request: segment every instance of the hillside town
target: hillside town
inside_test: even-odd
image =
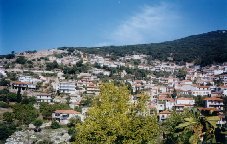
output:
[[[140,94],[146,94],[149,98],[146,104],[150,115],[156,114],[158,119],[159,123],[166,121],[171,114],[175,112],[180,113],[186,109],[197,108],[204,115],[212,113],[213,116],[220,117],[216,123],[220,127],[226,125],[226,107],[227,85],[227,63],[217,64],[202,67],[193,63],[181,62],[174,62],[169,56],[168,61],[150,60],[148,55],[136,53],[133,55],[127,55],[123,57],[114,57],[110,54],[103,56],[104,55],[89,54],[75,49],[65,48],[54,49],[39,51],[30,51],[19,53],[12,52],[15,58],[9,59],[5,58],[0,60],[0,115],[1,121],[6,120],[13,111],[12,106],[18,103],[18,96],[21,96],[21,102],[26,99],[29,103],[32,101],[33,108],[39,111],[38,118],[43,122],[38,126],[41,128],[43,135],[48,135],[44,133],[52,133],[52,138],[57,137],[56,143],[64,142],[69,143],[73,135],[66,129],[72,129],[68,125],[72,124],[72,119],[82,122],[86,119],[87,112],[91,106],[91,101],[100,94],[100,86],[104,83],[111,82],[117,85],[123,84],[127,86],[131,95],[131,102],[135,104]],[[34,142],[45,141],[33,130],[38,128],[34,122],[36,118],[32,118],[21,123],[27,124],[27,127],[15,130],[6,140],[8,144],[20,142]],[[53,123],[61,128],[62,136],[58,137],[58,129],[48,130],[49,127],[54,127]],[[56,107],[46,112],[44,109],[51,106],[62,105],[61,107]],[[13,117],[21,122],[22,118]],[[26,131],[32,133],[28,136]]]

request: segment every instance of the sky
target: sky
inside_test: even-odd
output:
[[[72,47],[91,46],[126,45],[148,43],[154,43],[172,40],[192,35],[218,30],[227,30],[227,0],[0,0],[0,54],[7,54],[13,51],[20,52],[28,50],[37,50],[48,49],[66,46]]]

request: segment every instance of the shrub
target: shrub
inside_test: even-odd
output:
[[[36,119],[33,123],[34,126],[39,127],[43,124],[43,121],[40,119]]]
[[[0,100],[0,107],[3,108],[9,108],[10,107],[9,104],[8,104],[4,102],[1,102]]]
[[[52,121],[51,126],[52,129],[57,129],[61,127],[59,123],[56,121]]]

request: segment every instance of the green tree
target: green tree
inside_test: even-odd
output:
[[[82,107],[81,106],[77,106],[73,109],[78,112],[82,112]]]
[[[20,86],[17,91],[17,102],[20,103],[22,101],[21,88]]]
[[[9,86],[10,82],[4,78],[2,79],[0,79],[0,86]]]
[[[31,97],[23,96],[23,98],[21,102],[23,104],[32,104],[32,105],[36,103],[36,99],[37,98],[33,97],[29,96]]]
[[[13,105],[13,112],[15,116],[15,120],[16,119],[22,124],[29,124],[33,121],[38,117],[38,111],[30,104],[17,104]]]
[[[9,93],[5,96],[6,98],[6,102],[9,102],[7,101],[12,102],[17,102],[17,94],[13,93]]]
[[[192,134],[189,139],[189,143],[194,144],[205,141],[205,142],[210,143],[216,143],[215,133],[215,129],[217,128],[216,124],[219,119],[219,117],[217,116],[208,116],[210,117],[201,116],[201,113],[196,109],[192,109],[192,111],[193,115],[189,117],[184,118],[184,122],[180,123],[176,128],[180,131],[176,133],[178,135],[176,136],[182,135],[182,133],[188,132]]]
[[[145,115],[146,113],[145,103],[147,100],[145,96],[141,96],[137,103],[133,104],[129,102],[130,98],[130,93],[128,90],[127,86],[122,86],[120,87],[114,86],[113,82],[108,84],[103,84],[101,87],[101,91],[99,96],[94,100],[93,107],[88,110],[88,116],[83,123],[79,124],[76,129],[77,133],[76,138],[76,142],[85,144],[90,143],[108,143],[156,143],[159,136],[159,128],[156,116],[151,116]]]
[[[61,127],[59,123],[56,121],[52,121],[51,126],[52,129],[57,129]]]
[[[82,123],[81,122],[81,118],[78,116],[74,117],[76,118],[71,118],[69,119],[69,123],[66,125],[69,127],[74,127],[75,129],[76,124]]]
[[[17,79],[17,74],[13,72],[8,72],[7,74],[8,78],[12,81],[16,81]]]
[[[5,140],[16,131],[16,125],[12,123],[2,123],[1,121],[0,126],[0,143],[3,142],[1,143],[5,143]]]
[[[46,63],[46,70],[51,70],[59,68],[59,66],[57,62],[58,61],[53,61],[53,63]]]
[[[202,116],[200,112],[196,109],[192,109],[190,110],[186,110],[182,113],[178,113],[174,112],[171,115],[163,124],[164,139],[164,143],[172,144],[179,143],[183,143],[194,144],[203,142],[212,143],[216,143],[215,140],[215,129],[217,128],[216,124],[219,119],[217,116],[210,116],[208,117]]]
[[[0,108],[9,108],[10,107],[8,103],[0,101]]]
[[[176,73],[176,77],[182,80],[184,80],[187,73],[188,72],[184,69],[178,69],[180,70]]]
[[[40,119],[35,119],[37,120],[33,121],[33,125],[37,127],[40,127],[43,123],[44,122]]]
[[[71,135],[70,142],[71,142],[75,141],[76,137],[76,131],[75,126],[80,123],[81,123],[81,119],[78,115],[76,118],[72,118],[70,119],[68,124],[67,125],[69,129],[68,130],[68,134]]]
[[[24,64],[28,61],[27,60],[24,56],[20,56],[16,59],[16,63],[20,64]]]
[[[192,115],[192,113],[188,110],[187,109],[183,111],[185,112],[179,113],[178,113],[175,111],[173,111],[171,115],[162,123],[162,127],[164,142],[166,144],[170,144],[183,143],[187,144],[188,140],[191,135],[191,133],[186,132],[181,135],[177,136],[176,137],[176,132],[179,130],[176,128],[179,124],[184,122],[184,118],[193,116]]]
[[[14,114],[11,112],[7,112],[3,113],[3,120],[6,122],[13,122],[14,118]]]
[[[204,107],[205,105],[204,100],[202,100],[206,97],[204,96],[199,96],[201,95],[195,97],[195,105],[198,107]]]
[[[93,97],[89,96],[83,96],[83,98],[80,103],[80,105],[86,107],[90,107],[92,103]]]

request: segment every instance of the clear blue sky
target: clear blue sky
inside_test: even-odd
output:
[[[12,51],[18,52],[28,50],[36,50],[54,48],[64,46],[92,46],[115,45],[119,45],[143,43],[159,42],[176,39],[194,34],[197,34],[220,29],[227,29],[227,4],[226,0],[168,0],[164,1],[156,0],[0,0],[0,54],[6,54]]]

